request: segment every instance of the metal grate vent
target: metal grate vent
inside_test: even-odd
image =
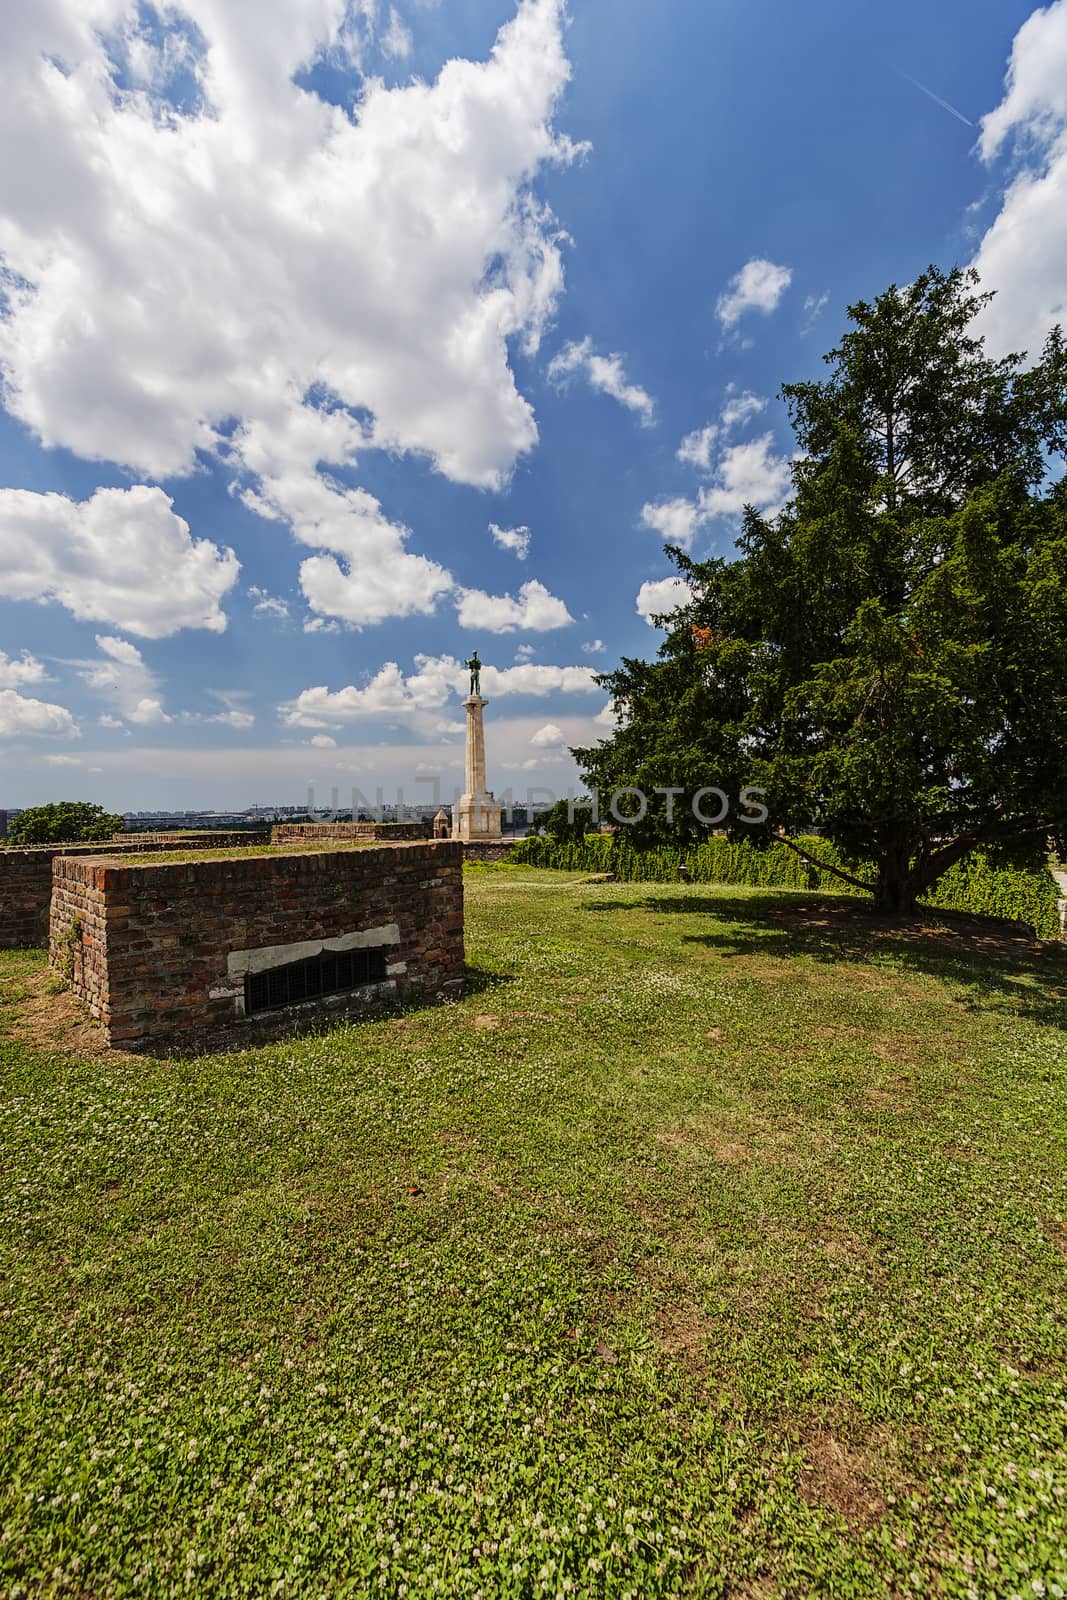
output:
[[[247,975],[245,979],[245,1012],[252,1014],[351,990],[367,984],[383,981],[386,976],[387,949],[381,947],[356,949],[340,952],[324,952],[312,958]]]

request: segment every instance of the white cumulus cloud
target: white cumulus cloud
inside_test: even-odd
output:
[[[742,425],[766,409],[767,399],[748,391],[737,393],[732,386],[729,386],[720,417],[722,427],[726,432]]]
[[[678,460],[706,471],[710,469],[713,449],[720,432],[719,425],[712,423],[690,433],[684,437],[676,453]]]
[[[255,714],[235,708],[208,716],[206,720],[211,723],[226,725],[235,729],[244,730],[253,726],[255,722]]]
[[[1062,0],[1054,0],[1052,4],[1035,10],[1015,35],[1007,71],[1004,96],[999,105],[982,119],[979,147],[983,158],[991,158],[1005,142],[1022,128],[1044,144],[1059,138],[1067,121],[1067,4]]]
[[[287,601],[280,597],[272,596],[269,592],[258,586],[251,586],[247,592],[250,598],[254,599],[253,614],[257,616],[284,619],[289,617],[289,606]]]
[[[660,534],[666,542],[688,549],[704,520],[699,503],[683,497],[675,497],[665,501],[646,503],[642,509],[641,518],[643,525]]]
[[[654,617],[666,616],[689,603],[691,592],[689,587],[681,578],[674,576],[658,580],[651,580],[643,582],[636,597],[636,610],[650,626],[655,626]]]
[[[574,621],[564,602],[553,595],[536,579],[522,585],[517,599],[509,595],[495,596],[474,589],[460,589],[457,605],[457,615],[461,626],[471,631],[484,631],[500,634],[522,629],[536,631],[548,631],[568,625]]]
[[[650,425],[654,417],[654,403],[650,395],[640,386],[626,381],[622,356],[615,354],[603,357],[594,350],[591,337],[580,341],[574,341],[564,346],[551,361],[548,368],[548,378],[563,384],[575,375],[583,376],[591,387],[610,396],[623,406],[639,415],[643,425]]]
[[[366,717],[402,718],[421,712],[437,710],[445,706],[451,694],[466,686],[466,673],[462,664],[450,657],[436,658],[416,656],[416,673],[406,676],[397,662],[386,662],[363,686],[349,685],[333,692],[324,686],[309,687],[278,709],[287,725],[324,728]]]
[[[156,675],[149,667],[137,647],[128,641],[117,637],[97,635],[95,640],[100,654],[98,659],[74,663],[82,679],[92,691],[104,697],[126,721],[145,726],[170,722],[171,718],[164,708]]]
[[[609,700],[594,717],[593,721],[597,728],[606,728],[614,732],[625,719],[624,710],[616,700]]]
[[[483,691],[488,695],[524,694],[541,697],[555,692],[572,693],[585,693],[596,689],[594,669],[578,666],[559,666],[523,663],[504,669],[483,667],[482,678]]]
[[[781,509],[790,488],[791,474],[789,461],[775,452],[773,434],[767,433],[756,439],[732,445],[724,450],[717,466],[714,481],[698,495],[702,516],[737,515],[749,504],[770,516]]]
[[[493,540],[499,547],[514,553],[519,560],[525,560],[529,551],[530,539],[530,530],[526,525],[510,529],[501,527],[491,522],[488,529]]]
[[[6,265],[7,312],[0,324],[5,406],[44,442],[157,479],[193,471],[200,453],[226,462],[257,508],[288,522],[299,539],[328,531],[327,555],[305,563],[301,580],[313,612],[357,624],[430,609],[451,581],[438,565],[404,549],[406,532],[321,475],[353,471],[363,450],[415,453],[453,481],[498,489],[537,440],[535,417],[509,365],[509,341],[534,354],[563,287],[562,231],[533,188],[545,165],[570,163],[581,149],[553,126],[570,70],[563,43],[563,0],[521,0],[484,61],[450,59],[432,82],[353,77],[354,110],[328,103],[296,81],[309,62],[359,57],[359,6],[340,0],[264,0],[253,8],[211,0],[174,0],[154,13],[131,0],[10,0],[0,71],[0,140],[22,153],[0,173],[0,250]],[[80,613],[155,638],[165,630],[149,591],[142,611],[119,612],[100,583]],[[409,50],[408,28],[392,7],[380,46],[397,58]],[[187,600],[194,626],[220,627],[218,608]]]
[[[642,523],[662,535],[667,542],[689,549],[698,531],[716,516],[737,516],[749,503],[766,515],[776,515],[786,500],[791,481],[790,461],[776,452],[773,435],[768,432],[752,440],[731,442],[733,434],[766,408],[767,400],[748,391],[738,393],[729,387],[718,419],[683,437],[676,458],[695,467],[709,479],[692,498],[680,496],[646,504],[642,510]]]
[[[244,501],[263,515],[287,522],[298,540],[332,553],[312,555],[300,565],[300,585],[311,611],[323,619],[337,619],[359,628],[388,618],[432,612],[438,598],[453,588],[452,576],[435,561],[406,551],[409,529],[387,520],[378,501],[361,488],[345,488],[319,475],[303,472],[262,479],[259,490],[247,490]]]
[[[79,619],[107,623],[145,638],[164,638],[188,627],[223,632],[227,622],[219,603],[235,582],[240,566],[233,552],[204,539],[194,540],[184,519],[174,513],[172,501],[161,489],[142,485],[126,489],[102,488],[80,503],[62,494],[0,488],[0,582],[7,597],[18,600],[56,600]]]
[[[765,409],[767,400],[748,391],[736,393],[730,385],[718,420],[690,433],[684,437],[676,453],[677,459],[705,471],[711,470],[716,447],[725,436]]]
[[[792,279],[792,270],[763,258],[751,258],[730,281],[725,292],[718,297],[715,314],[726,329],[732,329],[746,312],[754,310],[766,315],[775,310]]]
[[[247,709],[244,703],[249,696],[247,691],[209,690],[211,697],[223,705],[223,710],[206,716],[204,720],[210,723],[225,725],[239,730],[246,730],[255,724],[255,715]]]
[[[986,289],[996,290],[996,296],[979,321],[993,354],[1022,349],[1036,358],[1052,325],[1067,322],[1067,0],[1058,1],[1033,13],[1015,35],[1002,101],[982,121],[978,152],[988,164],[1009,146],[1018,154],[1013,178],[1008,183],[999,212],[985,234],[974,260]]]
[[[23,696],[13,689],[0,689],[0,738],[11,738],[25,735],[76,738],[80,735],[72,714],[66,709],[58,705]]]
[[[23,650],[19,658],[10,658],[0,649],[0,688],[16,688],[20,685],[43,682],[47,675],[43,664],[28,652]]]
[[[452,656],[431,657],[420,653],[414,657],[416,672],[405,675],[397,662],[386,662],[363,686],[349,685],[333,692],[325,686],[309,687],[278,708],[286,725],[326,729],[366,717],[412,720],[429,734],[441,730],[440,713],[454,695],[458,700],[468,693],[469,681],[466,666]],[[595,689],[593,669],[585,667],[544,665],[524,662],[501,670],[487,663],[482,669],[482,689],[487,697],[516,694],[542,697],[555,692],[584,693]],[[433,713],[420,722],[423,713]]]
[[[562,745],[563,737],[562,729],[557,725],[551,722],[545,724],[533,734],[530,740],[530,744],[538,748],[558,748]]]

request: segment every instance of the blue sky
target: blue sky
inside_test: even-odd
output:
[[[1040,11],[1005,0],[877,7],[624,0],[398,0],[179,0],[166,12],[120,0],[14,0],[0,25],[5,149],[19,152],[0,178],[0,365],[0,806],[82,796],[127,809],[301,801],[309,784],[429,798],[432,774],[448,794],[462,776],[460,664],[476,644],[486,665],[487,745],[495,789],[564,791],[576,778],[565,747],[602,736],[611,720],[591,674],[659,642],[647,612],[669,605],[665,534],[701,554],[730,552],[745,499],[771,512],[787,494],[790,442],[778,385],[817,374],[851,303],[935,263],[977,263],[998,297],[984,328],[994,349],[1035,348],[1064,309],[1067,286],[1067,0]]]

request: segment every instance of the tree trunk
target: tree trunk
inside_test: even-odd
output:
[[[906,846],[898,846],[881,853],[877,860],[877,877],[874,900],[877,909],[892,914],[907,914],[915,911],[918,886],[916,875],[911,869],[910,852]]]

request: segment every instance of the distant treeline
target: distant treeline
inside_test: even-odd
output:
[[[715,836],[687,850],[667,846],[638,851],[620,834],[588,834],[582,842],[559,841],[549,836],[531,836],[515,845],[509,862],[569,871],[612,872],[619,881],[677,882],[684,865],[689,881],[858,894],[860,890],[810,864],[786,845],[776,841],[760,847]],[[978,850],[947,871],[923,901],[930,907],[1022,921],[1032,926],[1039,938],[1059,938],[1058,887],[1048,868],[1026,868],[994,861]],[[827,839],[815,837],[797,841],[820,859],[874,885],[874,866],[845,861]]]

